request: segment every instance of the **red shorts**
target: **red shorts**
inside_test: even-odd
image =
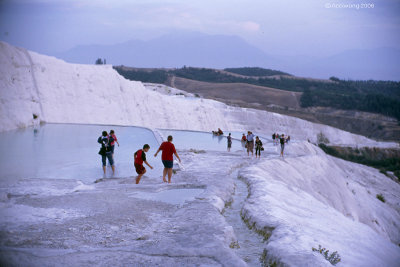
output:
[[[134,163],[134,164],[137,174],[143,174],[145,170],[145,167],[142,165]]]

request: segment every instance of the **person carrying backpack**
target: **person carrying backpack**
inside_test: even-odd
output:
[[[101,136],[98,139],[98,143],[100,143],[102,145],[100,149],[99,153],[102,157],[102,161],[103,171],[105,175],[106,173],[106,160],[107,158],[111,166],[114,175],[115,171],[115,168],[113,159],[112,154],[111,142],[115,141],[114,140],[113,137],[108,135],[107,131],[103,131]]]
[[[256,139],[255,144],[256,149],[255,147],[255,154],[257,159],[257,153],[258,151],[258,155],[260,159],[261,151],[262,149],[263,151],[263,144],[257,135]]]

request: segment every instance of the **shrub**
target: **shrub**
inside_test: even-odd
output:
[[[333,156],[343,158],[335,148],[330,146],[326,146],[325,144],[321,143],[317,145],[326,153]]]
[[[341,261],[341,258],[337,251],[333,252],[334,253],[329,254],[329,250],[325,249],[327,248],[322,248],[320,244],[318,249],[317,249],[313,247],[312,250],[313,251],[319,252],[320,254],[324,256],[324,258],[328,261],[333,265],[335,265]]]
[[[267,260],[268,256],[268,253],[266,249],[264,249],[262,255],[260,257],[260,261],[262,266],[265,267],[277,267],[278,265],[279,264],[275,261],[269,260]]]
[[[385,199],[383,195],[382,194],[378,194],[377,193],[376,198],[384,203],[385,203],[386,200]]]
[[[321,144],[327,144],[329,143],[329,139],[321,132],[318,134],[317,135],[317,143],[319,144],[323,143]]]
[[[231,242],[231,243],[229,247],[233,249],[236,248],[240,248],[240,246],[238,242],[239,241],[235,241]]]

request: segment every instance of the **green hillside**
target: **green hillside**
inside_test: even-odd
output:
[[[280,71],[276,70],[267,69],[256,67],[245,67],[241,68],[225,68],[224,70],[228,72],[234,73],[246,76],[260,77],[265,76],[284,75],[291,76],[293,75]]]

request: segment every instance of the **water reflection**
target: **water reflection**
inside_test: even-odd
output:
[[[150,144],[147,161],[154,167],[153,171],[147,168],[146,177],[161,177],[163,168],[160,158],[154,158],[153,156],[159,145],[152,131],[147,128],[92,125],[60,124],[44,124],[29,128],[0,133],[0,148],[4,153],[0,153],[0,180],[22,178],[56,178],[77,179],[87,182],[91,182],[103,177],[101,162],[101,157],[98,153],[100,146],[96,141],[103,130],[108,132],[114,128],[121,146],[116,146],[114,155],[116,170],[115,177],[137,177],[133,163],[133,154],[145,144]],[[216,136],[211,133],[191,131],[167,130],[158,130],[164,136],[173,135],[176,148],[188,150],[192,149],[210,151],[227,151],[227,136]],[[237,139],[233,139],[231,151],[244,151],[244,144]],[[238,132],[232,132],[232,136],[242,135]],[[111,176],[111,170],[108,170],[107,177]]]
[[[90,125],[56,124],[46,124],[35,127],[0,133],[0,149],[8,152],[0,154],[0,179],[31,178],[55,178],[78,179],[87,182],[91,182],[103,176],[101,164],[101,157],[98,153],[100,146],[96,141],[103,130],[114,129],[121,145],[115,148],[116,177],[122,177],[137,176],[133,164],[133,154],[146,143],[150,145],[149,157],[148,161],[154,166],[154,170],[149,170],[146,175],[150,177],[159,177],[162,172],[162,164],[160,160],[150,156],[155,152],[159,145],[152,132],[146,128]]]
[[[160,129],[159,132],[166,138],[168,135],[172,135],[174,139],[173,142],[177,149],[191,149],[213,151],[227,151],[227,140],[226,136],[220,136],[214,135],[210,132],[189,131],[185,130],[170,130]],[[238,140],[233,140],[232,147],[231,151],[240,150],[242,146]]]

